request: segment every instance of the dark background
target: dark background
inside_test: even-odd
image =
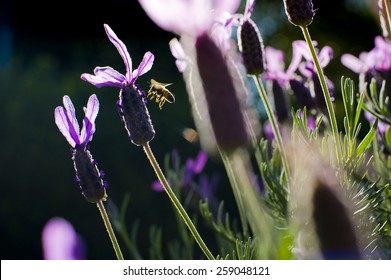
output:
[[[176,96],[176,104],[167,104],[161,112],[157,106],[148,106],[157,134],[151,145],[159,162],[163,162],[165,155],[177,148],[183,162],[187,158],[196,156],[200,146],[188,142],[180,135],[183,127],[193,127],[188,100],[181,74],[177,72],[174,59],[169,52],[168,42],[175,35],[159,29],[145,14],[136,1],[114,0],[101,2],[95,1],[20,1],[2,0],[0,6],[0,174],[1,178],[0,231],[1,236],[0,249],[1,259],[42,259],[40,236],[42,228],[52,216],[61,216],[70,221],[87,242],[87,259],[115,259],[114,254],[96,207],[88,203],[77,190],[68,144],[58,130],[54,122],[54,108],[62,103],[62,95],[69,95],[74,103],[80,121],[83,117],[82,109],[91,93],[97,93],[101,107],[96,123],[97,131],[91,144],[91,150],[101,169],[105,171],[109,185],[108,194],[117,206],[121,204],[125,194],[130,194],[131,198],[127,216],[129,226],[137,219],[141,220],[140,239],[141,252],[148,252],[148,225],[155,224],[162,227],[165,241],[175,237],[175,229],[172,224],[173,212],[165,194],[152,191],[150,185],[156,178],[141,148],[130,144],[118,116],[115,103],[119,91],[115,88],[97,89],[79,78],[81,73],[92,72],[94,67],[109,65],[121,72],[125,69],[121,58],[107,38],[102,23],[107,23],[125,43],[136,67],[147,50],[155,54],[155,62],[151,71],[137,81],[145,90],[148,86],[147,81],[152,77],[161,81],[174,83],[171,89]],[[341,74],[356,78],[354,74],[340,64],[340,55],[349,52],[357,56],[361,51],[372,49],[374,37],[381,34],[377,16],[365,1],[342,0],[324,1],[313,1],[318,13],[310,28],[313,39],[318,41],[320,46],[327,44],[333,47],[335,57],[325,71],[338,87]],[[258,0],[254,17],[262,32],[265,45],[285,50],[288,64],[293,40],[302,39],[300,30],[289,24],[283,10],[283,1],[265,1]],[[226,180],[222,178],[217,195],[222,199],[230,199],[230,189]],[[210,174],[217,172],[225,175],[219,161],[209,160],[205,172]]]

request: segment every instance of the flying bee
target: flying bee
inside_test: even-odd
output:
[[[175,103],[175,99],[174,95],[165,87],[172,85],[172,83],[166,84],[161,83],[151,78],[150,83],[150,89],[149,89],[147,94],[147,98],[149,97],[151,101],[155,96],[155,101],[159,104],[159,108],[162,109],[163,106],[166,101],[170,103]]]

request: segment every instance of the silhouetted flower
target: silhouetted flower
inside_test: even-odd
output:
[[[84,242],[80,236],[76,233],[72,225],[66,220],[62,218],[58,217],[54,217],[49,220],[45,225],[43,229],[41,238],[42,238],[43,259],[50,260],[80,260],[85,258],[85,246]]]
[[[288,17],[288,20],[293,24],[297,26],[301,26],[304,27],[308,25],[312,22],[315,12],[313,8],[313,5],[312,0],[284,0],[285,10]]]
[[[83,126],[81,132],[76,118],[75,109],[69,97],[64,95],[63,99],[64,107],[60,106],[56,107],[55,112],[55,122],[61,132],[72,147],[72,159],[74,162],[74,166],[76,173],[76,180],[82,193],[89,202],[94,203],[106,199],[106,191],[107,183],[102,180],[104,175],[102,171],[99,171],[95,160],[93,159],[88,147],[88,143],[92,140],[95,129],[95,122],[99,109],[99,102],[96,95],[91,95],[88,101],[86,109],[84,107],[85,116],[83,120]]]
[[[244,15],[241,19],[241,22],[237,31],[238,43],[239,49],[242,54],[243,62],[244,65],[248,74],[252,74],[256,75],[261,74],[264,70],[265,66],[264,49],[262,38],[259,30],[257,26],[250,17],[255,4],[255,0],[253,0],[248,2],[248,6]]]
[[[135,84],[137,78],[150,70],[153,64],[154,56],[151,52],[146,52],[138,68],[132,71],[132,60],[125,45],[106,23],[104,26],[107,36],[117,49],[125,64],[126,68],[126,74],[124,75],[108,66],[104,67],[96,67],[93,75],[86,73],[82,74],[80,78],[98,87],[111,86],[121,88],[119,98],[117,103],[120,116],[124,124],[129,137],[132,142],[137,145],[143,145],[154,139],[155,132],[150,119],[149,113],[145,105],[146,101],[144,92]]]

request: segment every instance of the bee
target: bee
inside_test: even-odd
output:
[[[165,87],[167,87],[173,84],[172,83],[166,84],[161,83],[151,78],[150,83],[150,88],[148,91],[147,96],[151,101],[155,96],[155,101],[159,104],[159,108],[162,109],[163,106],[166,101],[170,103],[175,103],[175,99],[174,95]]]

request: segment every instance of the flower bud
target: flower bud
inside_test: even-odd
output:
[[[72,149],[73,156],[72,159],[74,162],[74,168],[76,172],[76,180],[82,193],[87,200],[92,203],[96,203],[100,200],[106,200],[106,183],[102,179],[104,174],[99,171],[96,163],[93,159],[91,154],[86,146],[77,146]]]
[[[248,74],[252,75],[256,75],[261,74],[264,70],[265,66],[264,57],[264,48],[262,38],[260,34],[259,30],[255,23],[250,19],[246,19],[243,23],[238,29],[238,38],[239,50],[241,51],[244,65]]]
[[[243,115],[234,82],[229,70],[227,63],[221,51],[214,42],[206,33],[197,38],[196,45],[196,59],[200,76],[205,94],[206,101],[208,108],[210,119],[217,143],[219,147],[225,150],[232,150],[241,146],[247,145],[249,140]]]
[[[124,89],[121,89],[119,97],[118,103],[117,103],[120,116],[124,124],[128,134],[129,138],[133,144],[141,146],[147,143],[153,139],[155,135],[155,133],[150,117],[149,113],[147,109],[144,101],[143,94],[137,86],[131,84]]]
[[[312,21],[315,13],[313,9],[313,5],[312,0],[284,0],[285,10],[286,13],[290,22],[295,25],[298,26],[304,27],[310,24],[311,24]]]

